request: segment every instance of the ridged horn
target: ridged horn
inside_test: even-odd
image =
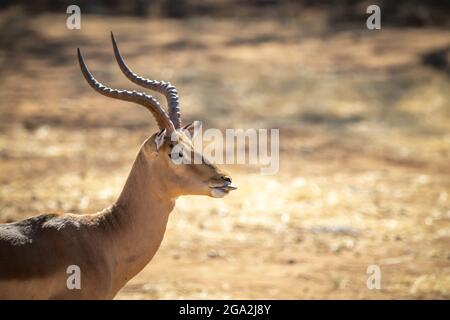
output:
[[[165,96],[168,104],[168,109],[169,117],[173,124],[176,129],[179,129],[181,126],[180,107],[179,106],[178,93],[175,87],[171,83],[167,82],[147,79],[137,75],[127,66],[118,48],[116,41],[112,32],[111,31],[111,36],[115,57],[119,66],[121,70],[128,79],[136,84],[141,86],[145,88],[153,90],[162,94]]]
[[[156,99],[150,95],[141,92],[135,91],[113,89],[104,85],[95,79],[89,70],[84,61],[79,48],[77,48],[78,58],[81,70],[84,77],[88,83],[94,90],[103,95],[112,98],[136,103],[148,109],[154,116],[160,129],[167,129],[167,133],[170,134],[174,131],[174,126],[167,114]]]

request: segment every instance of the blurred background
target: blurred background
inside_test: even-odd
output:
[[[116,88],[137,89],[121,73],[114,60],[109,32],[113,31],[128,65],[141,76],[172,82],[179,89],[183,122],[202,120],[205,128],[280,128],[280,172],[274,176],[262,176],[254,166],[231,165],[227,167],[239,189],[224,199],[181,197],[171,217],[163,244],[153,261],[119,293],[117,298],[144,299],[216,298],[247,299],[450,298],[450,34],[449,4],[444,1],[291,1],[285,0],[207,1],[192,0],[140,1],[1,1],[0,12],[0,222],[9,222],[45,212],[94,212],[111,204],[120,192],[141,142],[158,128],[149,113],[139,107],[98,95],[83,81],[76,58],[76,48],[81,47],[88,66],[99,81]],[[81,30],[66,29],[66,8],[72,3],[81,7]],[[367,7],[373,3],[381,7],[381,30],[366,29]],[[382,269],[381,290],[367,289],[367,266],[376,264]]]

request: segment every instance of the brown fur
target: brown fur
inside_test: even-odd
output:
[[[139,152],[120,197],[112,206],[98,213],[87,215],[67,214],[63,215],[51,214],[37,216],[14,223],[0,224],[0,299],[111,299],[133,277],[145,267],[155,254],[159,247],[164,235],[169,214],[173,209],[176,197],[186,194],[211,195],[211,186],[219,186],[224,184],[224,174],[211,164],[197,164],[175,165],[169,160],[170,142],[167,136],[160,150],[156,150],[154,135],[144,143]],[[69,290],[66,285],[67,277],[66,270],[69,265],[78,265],[81,270],[81,290]],[[180,134],[179,142],[188,144],[187,138]]]

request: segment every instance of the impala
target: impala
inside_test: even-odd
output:
[[[0,299],[112,299],[123,286],[149,263],[157,251],[163,238],[169,214],[174,207],[176,198],[183,195],[205,195],[213,197],[223,197],[235,188],[231,183],[231,178],[206,159],[199,164],[175,164],[172,158],[202,156],[194,152],[171,154],[175,145],[183,146],[190,151],[191,142],[188,131],[193,129],[193,125],[181,126],[177,89],[169,83],[145,79],[134,74],[126,65],[120,53],[113,35],[111,35],[115,56],[122,72],[133,82],[145,88],[157,91],[167,98],[168,114],[156,99],[142,92],[112,89],[103,85],[95,79],[88,69],[78,48],[78,59],[83,76],[91,87],[99,93],[108,97],[136,103],[148,109],[154,117],[160,130],[147,139],[140,148],[122,192],[114,204],[100,212],[91,214],[44,214],[13,223],[0,224]],[[75,264],[81,271],[81,288],[72,290],[67,287],[67,267]]]

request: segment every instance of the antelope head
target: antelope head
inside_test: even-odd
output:
[[[231,177],[213,164],[201,154],[192,148],[191,134],[194,129],[194,123],[181,127],[181,120],[177,89],[168,82],[152,80],[141,77],[134,73],[126,64],[119,50],[113,34],[111,36],[115,57],[120,68],[127,78],[136,84],[164,95],[167,101],[168,113],[164,110],[159,102],[152,96],[143,92],[113,89],[105,86],[95,79],[86,65],[78,48],[78,57],[81,70],[84,77],[90,86],[99,93],[108,97],[131,102],[141,105],[150,111],[154,117],[159,127],[159,131],[155,133],[145,141],[139,152],[139,156],[143,157],[148,164],[149,171],[145,174],[158,174],[160,184],[164,187],[165,191],[170,193],[171,198],[183,195],[206,195],[218,198],[225,196],[232,190],[237,189],[232,184]],[[189,162],[181,159],[190,157]],[[199,158],[203,161],[193,161]]]

